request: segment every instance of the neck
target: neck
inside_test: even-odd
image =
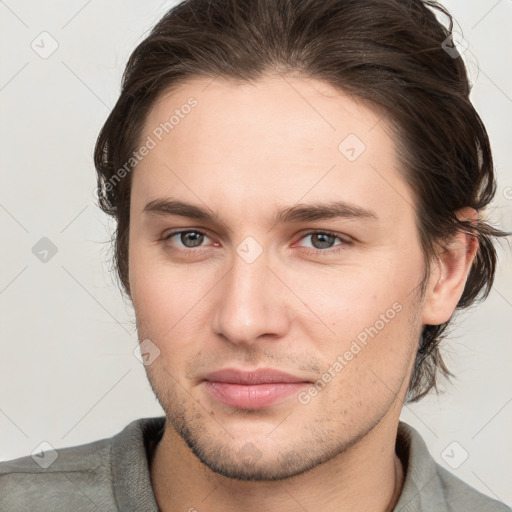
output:
[[[279,481],[241,481],[227,478],[212,471],[198,460],[168,422],[161,441],[157,446],[151,466],[151,478],[157,503],[161,511],[181,510],[207,512],[222,510],[227,512],[243,510],[256,512],[261,510],[285,512],[303,509],[310,511],[335,512],[391,512],[395,506],[401,493],[404,477],[402,465],[394,450],[398,423],[388,424],[384,420],[348,449],[322,464],[302,474]]]

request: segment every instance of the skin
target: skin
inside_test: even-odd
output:
[[[394,150],[393,136],[379,113],[322,82],[298,76],[267,75],[252,85],[218,80],[189,80],[156,102],[145,123],[141,141],[193,96],[199,103],[133,170],[129,243],[129,279],[140,341],[149,338],[161,352],[146,368],[151,385],[167,416],[166,431],[158,446],[150,470],[155,496],[161,511],[179,510],[218,511],[293,511],[390,511],[396,505],[403,483],[403,468],[394,450],[398,422],[423,325],[447,322],[460,298],[477,245],[475,238],[461,232],[437,255],[423,298],[418,294],[425,267],[415,222],[414,197],[404,181]],[[260,410],[239,409],[220,403],[209,394],[202,379],[206,373],[228,367],[250,370],[258,368],[275,368],[313,382],[321,378],[364,329],[375,324],[395,303],[401,310],[305,405],[294,395]],[[273,216],[277,210],[296,205],[339,200],[374,212],[375,218],[337,218],[274,223]],[[209,210],[215,217],[209,221],[144,212],[147,203],[163,198],[183,201]],[[349,161],[337,147],[350,134],[355,134],[367,147],[355,161]],[[237,254],[237,247],[250,235],[263,251],[251,264]],[[200,231],[198,246],[178,235],[163,239],[180,227]],[[326,229],[341,238],[321,236]]]

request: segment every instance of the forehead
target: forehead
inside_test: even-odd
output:
[[[356,135],[371,153],[375,146],[368,147],[364,142],[372,140],[384,142],[382,135],[387,126],[383,121],[385,114],[375,106],[371,107],[322,81],[298,76],[268,75],[255,82],[238,81],[222,79],[193,79],[181,84],[170,92],[162,94],[153,106],[146,120],[144,132],[150,133],[173,118],[172,127],[167,134],[177,143],[185,141],[190,145],[202,138],[204,130],[212,130],[207,139],[202,139],[197,148],[206,147],[211,158],[216,147],[220,150],[222,159],[226,156],[224,145],[220,146],[224,135],[232,138],[236,131],[236,141],[224,139],[225,143],[230,145],[230,157],[246,159],[251,152],[261,160],[260,146],[265,143],[268,155],[274,155],[273,148],[278,145],[280,154],[291,151],[307,150],[311,156],[307,160],[316,160],[315,150],[329,146],[338,157],[339,143],[349,134]],[[393,145],[391,140],[386,140],[386,146],[392,153]],[[192,97],[197,105],[191,109],[187,105]],[[380,129],[371,134],[378,124]]]
[[[405,202],[401,207],[407,209],[413,204],[410,193],[398,169],[393,136],[384,118],[383,112],[364,104],[322,81],[294,76],[274,76],[270,75],[251,83],[214,79],[197,79],[186,82],[160,97],[147,116],[141,141],[153,140],[154,147],[136,167],[133,185],[135,191],[150,200],[165,194],[191,199],[246,211],[250,205],[256,214],[257,210],[304,199],[319,200],[346,200],[366,207]]]

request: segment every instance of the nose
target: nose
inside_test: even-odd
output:
[[[234,254],[232,267],[221,282],[217,292],[220,300],[216,303],[212,323],[213,332],[235,344],[244,344],[249,345],[260,342],[264,339],[280,339],[288,332],[290,325],[290,309],[287,303],[289,299],[286,295],[286,290],[282,283],[269,268],[265,251],[255,261],[248,263],[237,254]]]

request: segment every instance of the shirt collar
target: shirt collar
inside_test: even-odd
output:
[[[439,478],[435,462],[430,454],[424,441],[418,432],[413,427],[403,422],[399,421],[395,451],[401,460],[404,468],[405,477],[401,494],[393,512],[416,512],[420,510],[424,512],[449,512],[447,508],[442,484]]]
[[[144,418],[132,422],[121,432],[113,437],[112,450],[112,467],[114,492],[119,510],[125,512],[144,510],[150,512],[158,512],[150,478],[150,455],[153,447],[161,438],[165,424],[165,416],[150,418]],[[396,452],[402,462],[405,476],[401,494],[393,512],[416,512],[420,510],[427,512],[448,512],[440,480],[436,468],[436,464],[420,434],[412,427],[401,421],[398,425],[396,444]]]
[[[118,509],[123,512],[134,512],[143,510],[149,512],[158,512],[157,506],[150,479],[150,461],[148,457],[150,439],[156,443],[160,440],[165,422],[165,416],[151,418],[145,418],[133,421],[121,432],[113,437],[112,450],[112,466],[114,493]]]

